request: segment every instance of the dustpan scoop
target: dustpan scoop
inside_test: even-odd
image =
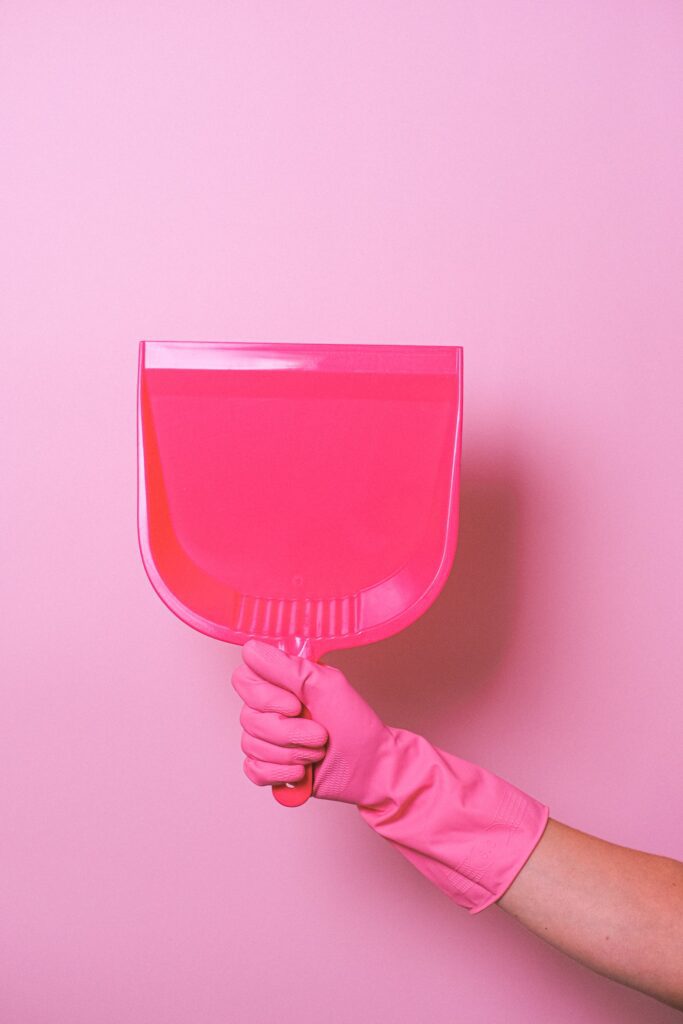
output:
[[[250,637],[265,640],[292,654],[318,660],[327,652],[380,640],[408,626],[434,601],[450,570],[456,547],[462,410],[462,348],[435,346],[327,345],[142,341],[140,347],[138,383],[138,535],[143,562],[152,585],[169,608],[188,625],[217,639],[243,645]],[[287,807],[302,804],[312,793],[313,765],[300,783],[273,786],[274,797]]]

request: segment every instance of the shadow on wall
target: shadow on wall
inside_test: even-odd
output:
[[[388,723],[421,732],[427,730],[449,709],[472,697],[492,680],[504,658],[515,620],[519,574],[521,485],[515,466],[486,463],[486,469],[469,466],[461,482],[459,539],[453,569],[439,597],[426,613],[407,629],[378,643],[330,654],[324,660],[343,670]]]
[[[525,484],[522,466],[484,458],[468,467],[461,484],[459,541],[454,566],[444,589],[429,610],[406,630],[381,642],[328,655],[324,660],[342,669],[386,722],[422,733],[438,744],[443,720],[495,682],[515,629],[522,551],[522,518]],[[405,919],[391,920],[398,936],[409,930],[411,942],[416,934],[426,950],[458,950],[458,943],[468,941],[480,952],[482,960],[503,963],[500,984],[519,984],[524,971],[530,989],[551,993],[558,1004],[575,999],[579,987],[581,1004],[594,1006],[595,1018],[637,1024],[645,1019],[664,1020],[671,1011],[643,995],[591,972],[538,938],[495,906],[472,919],[398,857],[388,858],[385,849],[359,826],[357,842],[344,845],[342,875],[377,880],[390,895],[388,902],[393,909],[397,890],[401,892],[401,907],[411,908]],[[331,863],[340,860],[337,833],[323,838]]]

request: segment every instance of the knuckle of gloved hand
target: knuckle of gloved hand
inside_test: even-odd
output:
[[[243,769],[244,773],[251,782],[256,785],[262,785],[264,784],[260,777],[252,759],[248,757],[245,757],[243,763]]]
[[[250,735],[246,732],[242,731],[240,742],[242,752],[249,756],[253,754],[253,744]]]
[[[248,705],[244,704],[241,709],[239,719],[240,724],[243,728],[247,729],[249,725],[253,722],[253,710]]]

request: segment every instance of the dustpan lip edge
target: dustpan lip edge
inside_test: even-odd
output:
[[[459,376],[462,371],[463,346],[451,345],[413,345],[369,343],[196,341],[144,339],[140,341],[140,364],[142,372],[165,369],[223,369],[322,370],[352,372],[398,373],[427,373]],[[390,357],[391,365],[382,365],[383,357]]]

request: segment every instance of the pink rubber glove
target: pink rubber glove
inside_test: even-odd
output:
[[[241,715],[245,773],[257,786],[297,780],[303,776],[303,763],[321,762],[314,770],[313,793],[315,797],[355,803],[366,822],[457,904],[476,914],[503,896],[542,837],[548,818],[549,808],[492,773],[437,748],[420,735],[386,726],[337,669],[292,656],[266,643],[250,640],[243,647],[244,663],[233,672],[232,684],[245,703]],[[312,719],[298,718],[302,703],[311,711]]]

